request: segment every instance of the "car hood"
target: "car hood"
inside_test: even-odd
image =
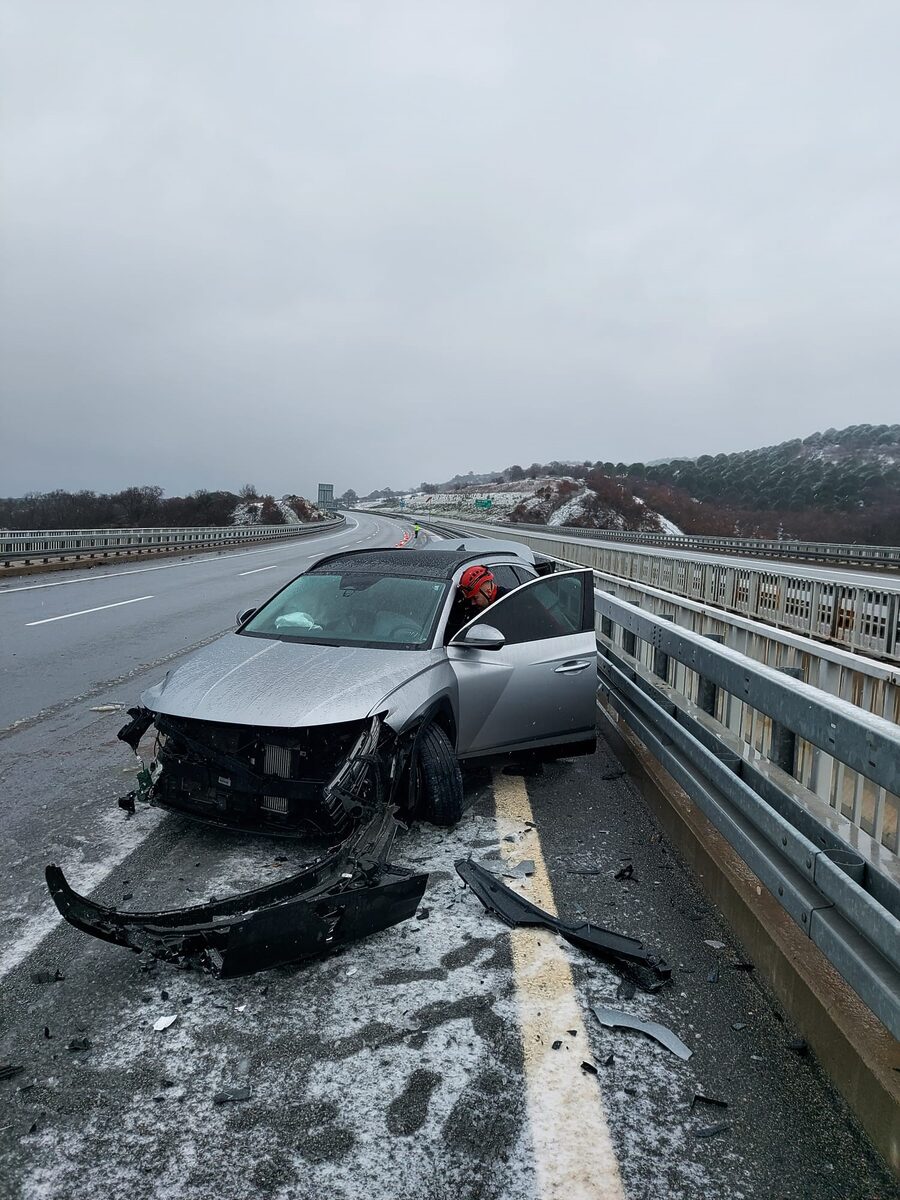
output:
[[[392,691],[446,658],[443,648],[415,651],[323,646],[229,634],[199,651],[141,696],[142,703],[153,712],[209,721],[266,727],[301,727],[362,719],[375,711]]]

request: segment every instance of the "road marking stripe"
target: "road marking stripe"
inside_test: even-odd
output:
[[[281,564],[273,564],[266,566],[242,572],[239,573],[239,577],[250,575],[277,568],[276,567]]]
[[[108,604],[40,620],[26,623],[26,627],[35,626],[62,620],[77,616],[122,606],[153,598],[151,595],[145,596]]]
[[[579,1063],[592,1057],[566,951],[554,935],[539,929],[514,929],[511,936],[529,1114],[540,1200],[624,1200],[625,1194],[605,1114],[597,1077],[581,1071]],[[528,883],[513,883],[512,887],[549,912],[556,914],[553,893],[536,828],[523,841],[503,842],[504,836],[521,834],[533,817],[523,778],[496,773],[493,780],[497,830],[505,861],[533,858],[536,870]],[[550,1046],[560,1038],[564,1045],[555,1052]],[[576,1030],[576,1037],[569,1036],[566,1030]]]
[[[0,583],[0,596],[20,592],[87,582],[100,581],[111,578],[181,567],[193,566],[219,562],[231,558],[273,553],[273,548],[269,546],[263,549],[215,555],[210,554],[184,562],[175,562],[149,567],[102,573],[102,567],[95,573],[90,576],[71,578],[57,581],[7,588]],[[310,539],[318,543],[352,532],[352,529],[343,529],[327,535],[310,535]],[[298,542],[282,543],[287,548],[292,549],[298,547]],[[358,523],[352,528],[359,528]],[[188,549],[184,553],[192,553]]]

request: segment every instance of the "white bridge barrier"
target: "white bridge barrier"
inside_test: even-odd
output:
[[[342,518],[299,525],[267,525],[210,527],[152,527],[121,529],[45,530],[39,531],[0,531],[0,564],[5,567],[43,564],[66,558],[83,559],[114,557],[150,551],[170,551],[231,546],[240,544],[300,537],[342,525]]]

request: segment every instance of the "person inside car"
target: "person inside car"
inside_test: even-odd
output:
[[[490,569],[480,563],[469,567],[462,574],[448,621],[445,642],[449,641],[461,628],[498,598],[498,588],[494,577]]]

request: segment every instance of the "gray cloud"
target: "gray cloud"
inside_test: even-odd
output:
[[[254,481],[277,492],[312,489],[320,477],[361,491],[539,458],[642,459],[752,447],[834,425],[897,420],[899,283],[896,135],[900,11],[895,4],[662,2],[290,3],[24,1],[7,6],[3,67],[2,492],[159,482],[171,492]]]

